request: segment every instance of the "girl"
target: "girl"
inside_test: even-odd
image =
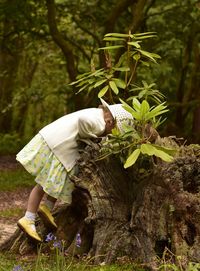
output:
[[[25,216],[20,219],[17,224],[30,237],[38,241],[43,241],[36,231],[35,222],[37,212],[46,223],[56,230],[57,226],[51,213],[57,198],[70,205],[74,186],[73,182],[69,178],[78,172],[76,162],[79,158],[79,147],[78,143],[81,139],[86,142],[90,139],[104,136],[110,133],[116,124],[121,131],[123,119],[133,119],[132,115],[125,110],[121,104],[112,105],[108,105],[105,101],[101,99],[102,105],[98,108],[91,108],[80,110],[62,117],[41,129],[37,135],[18,153],[16,158],[25,168],[29,173],[35,176],[36,185],[31,192],[29,197]],[[46,193],[46,197],[44,204],[40,204],[43,198]]]

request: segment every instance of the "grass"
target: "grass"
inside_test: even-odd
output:
[[[21,169],[11,170],[6,170],[0,171],[0,191],[13,191],[17,189],[18,188],[28,187],[33,186],[34,182],[34,177],[32,176],[23,169],[19,168]]]
[[[0,253],[0,271],[134,271],[144,271],[144,269],[139,268],[132,264],[117,265],[117,264],[108,265],[100,266],[102,265],[94,266],[88,265],[87,262],[80,261],[76,260],[71,266],[70,259],[67,259],[64,263],[62,267],[63,268],[58,267],[58,266],[55,259],[51,258],[51,256],[39,255],[38,257],[34,257],[23,259],[20,260],[15,257],[15,255],[5,254]]]
[[[8,218],[13,217],[19,217],[23,215],[24,213],[24,209],[16,207],[12,207],[14,208],[10,208],[0,211],[0,217]]]

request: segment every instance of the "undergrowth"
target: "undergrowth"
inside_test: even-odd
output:
[[[32,176],[23,169],[19,168],[21,169],[11,170],[4,170],[0,171],[0,191],[14,191],[18,188],[27,187],[33,186],[34,182],[34,177]]]

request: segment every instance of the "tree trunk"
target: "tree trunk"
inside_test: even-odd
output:
[[[164,163],[160,161],[156,163],[149,160],[138,161],[134,167],[125,170],[117,158],[113,156],[108,159],[96,161],[99,151],[99,146],[95,143],[94,146],[87,146],[80,160],[80,173],[74,180],[76,187],[73,193],[73,203],[69,206],[61,206],[55,213],[55,218],[58,225],[57,238],[65,240],[66,249],[76,254],[87,254],[93,258],[95,263],[105,262],[109,263],[117,261],[124,256],[136,262],[150,263],[158,256],[162,257],[166,248],[176,255],[184,256],[184,261],[200,262],[200,214],[199,210],[200,202],[199,194],[200,188],[200,145],[181,146],[178,157],[171,163]],[[17,230],[12,237],[1,246],[1,250],[8,250],[22,254],[30,252],[34,249],[23,233]],[[74,250],[75,236],[79,232],[82,239],[81,247]],[[47,232],[40,221],[38,226],[44,237]]]

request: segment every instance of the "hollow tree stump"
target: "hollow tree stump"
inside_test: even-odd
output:
[[[186,261],[200,262],[200,145],[181,146],[179,154],[172,163],[164,163],[159,161],[155,164],[149,159],[143,162],[139,161],[131,168],[125,170],[117,157],[112,156],[107,159],[96,161],[99,153],[99,145],[95,144],[91,146],[87,146],[82,154],[79,162],[80,171],[78,176],[74,178],[76,188],[73,193],[73,200],[70,206],[61,206],[55,213],[55,219],[58,225],[58,229],[56,234],[58,238],[65,240],[65,245],[69,252],[73,250],[74,240],[78,231],[81,235],[82,241],[81,247],[76,249],[75,253],[81,254],[85,253],[93,257],[95,263],[103,262],[110,263],[121,257],[126,256],[137,262],[148,263],[152,261],[158,256],[162,256],[166,247],[176,255],[184,256]],[[1,246],[1,250],[9,250],[23,254],[34,250],[33,244],[30,244],[23,233],[17,230],[12,237]],[[44,236],[47,232],[41,221],[38,221],[40,231]]]

